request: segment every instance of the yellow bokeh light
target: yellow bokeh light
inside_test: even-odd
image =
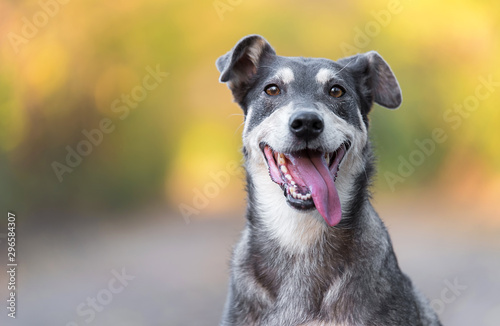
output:
[[[25,60],[23,64],[22,71],[24,81],[32,88],[28,91],[35,91],[37,95],[44,97],[58,90],[65,83],[68,73],[68,62],[69,60],[67,50],[60,44],[54,41],[33,44],[29,52],[26,52]]]
[[[241,194],[243,190],[242,182],[243,174],[240,168],[241,162],[237,141],[238,137],[231,128],[224,127],[214,121],[199,121],[193,123],[179,139],[179,151],[175,156],[170,175],[166,184],[166,193],[168,201],[175,207],[182,203],[191,205],[197,190],[202,193],[212,185],[217,184],[215,175],[225,175],[223,185],[218,185],[214,190],[218,193],[224,192],[224,196],[216,196],[210,199],[210,205],[204,208],[206,213],[212,211],[217,207],[234,208],[241,203],[236,199],[242,198]]]
[[[122,94],[128,94],[134,85],[138,83],[139,79],[135,72],[127,66],[121,65],[112,65],[104,71],[99,77],[95,85],[94,92],[94,96],[97,109],[103,114],[107,115],[112,114],[111,109],[111,104],[114,100],[119,99]]]

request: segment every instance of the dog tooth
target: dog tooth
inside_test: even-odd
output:
[[[291,193],[295,194],[297,189],[295,188],[297,187],[290,187],[289,189],[290,193]]]
[[[285,164],[285,159],[283,154],[281,153],[279,153],[278,156],[278,163],[281,165]]]
[[[289,174],[285,174],[285,178],[289,180],[290,182],[292,180],[292,176]]]
[[[288,171],[288,170],[285,165],[281,165],[280,168],[282,172],[286,174]]]
[[[297,186],[296,185],[295,181],[291,180],[290,182],[293,186]]]

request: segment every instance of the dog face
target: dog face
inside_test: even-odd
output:
[[[402,98],[398,83],[387,63],[374,51],[335,61],[325,59],[285,57],[278,56],[269,44],[261,36],[253,35],[240,40],[232,50],[217,60],[217,67],[221,74],[220,81],[227,83],[233,94],[235,100],[243,109],[245,116],[245,125],[243,133],[243,141],[247,172],[253,180],[259,209],[265,212],[292,211],[302,216],[307,214],[321,217],[330,227],[338,224],[342,217],[342,207],[349,198],[355,178],[364,168],[363,150],[368,143],[368,114],[374,102],[389,108],[398,108]]]

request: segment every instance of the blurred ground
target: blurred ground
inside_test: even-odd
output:
[[[189,225],[180,217],[170,219],[162,208],[153,208],[132,214],[136,219],[106,219],[110,222],[98,222],[102,216],[77,216],[79,222],[47,228],[31,219],[30,223],[18,225],[18,258],[19,266],[18,319],[7,319],[5,311],[0,318],[0,325],[59,325],[64,326],[87,325],[121,325],[140,326],[171,325],[176,326],[217,325],[224,302],[228,275],[227,264],[231,247],[238,238],[244,222],[242,214],[215,219],[193,219]],[[500,230],[497,216],[490,216],[489,228],[479,227],[476,221],[482,218],[475,207],[440,199],[433,195],[409,194],[404,196],[376,198],[374,203],[389,229],[402,268],[433,302],[445,325],[467,326],[471,325],[498,326],[500,322]],[[110,290],[119,287],[119,283],[109,284],[116,274],[124,273],[130,278],[118,293],[112,294]],[[90,308],[87,298],[96,298],[97,309]],[[5,288],[1,286],[1,297],[6,297]],[[449,288],[452,283],[459,284],[458,288]],[[41,220],[48,216],[35,216]]]

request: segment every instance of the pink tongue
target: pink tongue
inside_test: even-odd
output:
[[[342,213],[340,201],[334,182],[333,178],[324,159],[322,154],[318,152],[308,152],[308,156],[290,156],[292,163],[299,173],[301,178],[309,188],[315,205],[320,214],[321,214],[329,226],[335,226],[340,222]],[[336,171],[336,166],[333,166],[334,171]],[[339,163],[335,161],[336,165]]]

